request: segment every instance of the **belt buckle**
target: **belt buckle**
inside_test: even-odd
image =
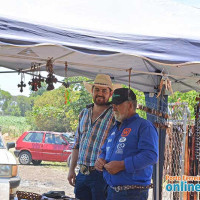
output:
[[[90,174],[89,167],[85,165],[80,165],[80,172],[85,175],[89,175]]]
[[[121,191],[120,190],[120,186],[116,186],[118,187],[114,187],[114,190],[117,192]]]

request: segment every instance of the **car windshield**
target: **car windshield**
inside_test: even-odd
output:
[[[0,148],[5,148],[2,137],[0,134]]]
[[[67,133],[64,133],[63,135],[66,140],[70,143],[74,142],[74,138]]]

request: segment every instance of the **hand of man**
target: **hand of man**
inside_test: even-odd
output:
[[[69,184],[73,186],[74,187],[75,186],[76,174],[74,170],[71,171],[71,169],[68,174],[68,178]]]
[[[100,158],[98,158],[95,163],[95,169],[99,171],[103,171],[103,168],[106,163],[106,161],[104,159]]]
[[[125,169],[124,161],[112,161],[104,165],[104,167],[108,172],[109,173],[113,175]]]

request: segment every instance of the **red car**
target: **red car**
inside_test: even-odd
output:
[[[71,153],[71,149],[73,141],[73,138],[70,137],[69,134],[65,133],[50,132],[44,131],[27,131],[29,132],[24,132],[18,139],[16,143],[16,151],[14,151],[16,157],[19,157],[19,162],[24,165],[29,164],[32,162],[34,165],[38,165],[43,161],[65,162],[67,162],[68,157]]]

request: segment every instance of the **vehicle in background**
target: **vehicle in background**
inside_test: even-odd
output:
[[[67,138],[67,139],[70,143],[74,143],[74,133],[68,132],[66,132],[64,133]]]
[[[19,186],[20,182],[20,178],[18,175],[18,166],[15,158],[13,154],[10,152],[8,150],[15,147],[15,143],[7,143],[7,148],[6,146],[1,133],[0,134],[0,180],[1,184],[6,183],[4,184],[9,183],[9,187],[10,189],[8,192],[11,200],[12,199],[13,199],[15,194],[16,188]],[[1,194],[1,189],[0,192]],[[2,185],[1,186],[2,188]]]
[[[14,152],[15,156],[19,158],[19,162],[24,165],[30,164],[31,162],[35,165],[39,165],[43,161],[63,162],[67,162],[67,160],[70,154],[71,154],[72,140],[67,133],[50,132],[46,131],[27,131],[22,134],[18,139],[16,143],[16,149]]]

